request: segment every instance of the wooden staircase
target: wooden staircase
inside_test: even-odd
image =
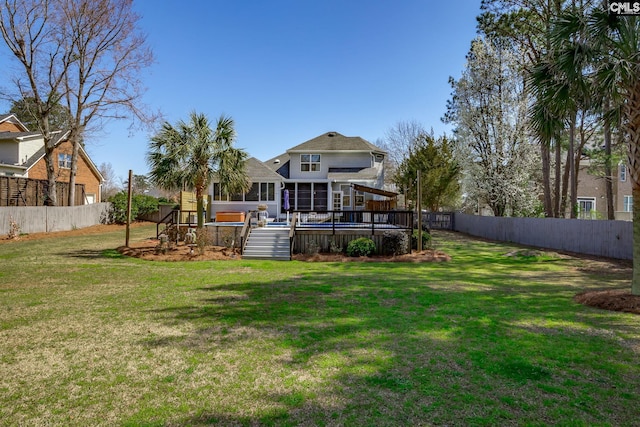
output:
[[[289,228],[281,227],[266,226],[262,227],[252,228],[249,234],[242,256],[243,259],[278,260],[291,260],[290,232]]]

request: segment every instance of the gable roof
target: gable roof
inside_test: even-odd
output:
[[[271,169],[264,163],[254,157],[250,157],[245,163],[245,168],[246,172],[249,177],[253,182],[264,181],[282,181],[283,177]]]
[[[348,137],[336,132],[328,132],[324,134],[307,141],[287,150],[287,153],[294,152],[317,152],[340,151],[362,151],[369,152],[386,153],[386,152],[360,137]]]
[[[28,128],[12,113],[7,113],[9,114],[0,114],[0,123],[5,122],[9,122],[15,124],[25,132],[28,132]]]

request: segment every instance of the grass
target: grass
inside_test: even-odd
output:
[[[592,261],[543,253],[539,256],[503,256],[519,248],[442,234],[436,237],[437,246],[452,256],[452,262],[428,264],[267,262],[246,260],[184,263],[150,262],[121,256],[114,249],[125,241],[122,231],[100,235],[25,241],[0,245],[0,425],[71,425],[172,426],[191,425],[340,426],[451,425],[637,425],[640,393],[640,324],[638,316],[592,309],[572,302],[573,295],[585,289],[629,287],[630,271],[593,268]],[[153,229],[146,227],[132,229],[132,240],[153,235]]]

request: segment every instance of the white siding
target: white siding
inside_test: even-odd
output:
[[[19,151],[18,153],[19,163],[22,164],[28,159],[34,155],[39,149],[43,147],[44,142],[42,138],[29,139],[31,140],[22,141],[19,145]]]
[[[301,180],[311,180],[326,179],[329,172],[329,168],[366,168],[372,166],[372,158],[369,152],[357,152],[351,153],[347,152],[329,153],[316,152],[316,153],[308,152],[303,154],[321,154],[321,169],[317,172],[302,172],[300,165],[300,153],[291,153],[290,162],[290,179]]]

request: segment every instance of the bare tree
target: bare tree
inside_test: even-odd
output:
[[[15,87],[15,95],[6,94],[15,101],[22,99],[32,99],[35,107],[34,115],[37,119],[39,131],[43,134],[48,184],[48,204],[57,205],[55,166],[53,152],[55,148],[55,135],[50,126],[50,116],[53,110],[60,102],[59,93],[63,77],[59,70],[59,63],[69,62],[69,55],[56,41],[54,12],[49,0],[4,0],[0,12],[0,32],[7,47],[22,67],[22,73],[12,81]]]
[[[85,134],[90,128],[99,128],[106,120],[130,117],[141,123],[150,123],[155,117],[145,114],[145,108],[140,105],[143,88],[139,76],[142,69],[151,65],[153,58],[151,50],[147,47],[145,38],[137,28],[139,16],[132,11],[133,0],[5,0],[0,12],[0,27],[6,44],[23,67],[21,76],[14,81],[22,98],[33,97],[37,106],[41,131],[45,137],[47,148],[47,165],[49,182],[55,186],[54,160],[49,125],[49,114],[54,105],[60,103],[66,106],[71,115],[68,138],[73,147],[70,181],[69,202],[73,205],[79,148]]]
[[[91,122],[111,118],[123,118],[130,114],[144,122],[153,120],[138,105],[142,95],[143,87],[139,78],[140,71],[151,64],[153,60],[152,52],[146,45],[146,38],[136,29],[140,17],[132,11],[133,0],[58,0],[61,8],[63,42],[67,49],[71,51],[71,61],[64,73],[65,95],[67,106],[72,115],[69,140],[73,143],[73,149],[70,181],[69,204],[74,198],[73,191],[77,169],[77,159],[83,135]]]
[[[408,121],[399,121],[392,128],[388,129],[383,140],[377,141],[377,145],[387,151],[388,155],[385,161],[385,168],[387,171],[384,178],[393,184],[396,180],[396,173],[401,164],[409,157],[411,150],[422,136],[427,134],[422,124],[415,120]]]
[[[102,193],[101,200],[104,201],[108,200],[108,198],[114,195],[119,192],[121,188],[116,181],[116,177],[115,172],[111,163],[102,162],[98,168],[100,172],[104,179],[102,187]]]

